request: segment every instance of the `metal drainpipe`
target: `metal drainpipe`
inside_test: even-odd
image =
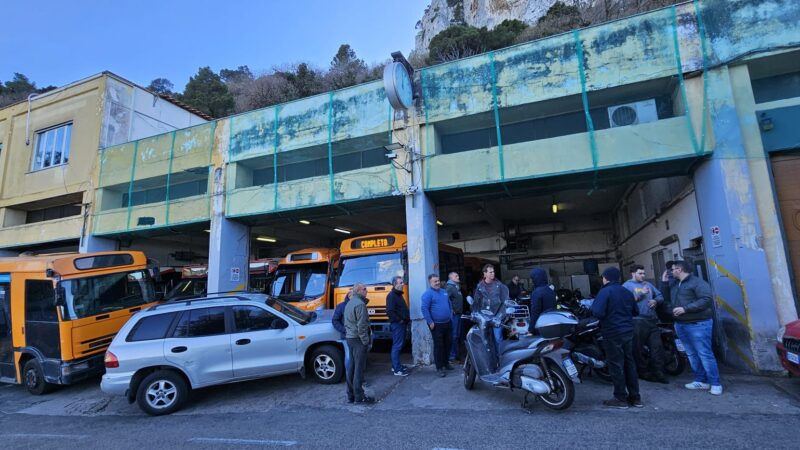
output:
[[[31,102],[32,98],[40,94],[33,93],[28,95],[27,102],[28,104],[26,118],[26,145],[27,147],[30,143],[29,129],[30,123]]]

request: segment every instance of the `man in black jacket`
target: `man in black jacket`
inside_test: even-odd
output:
[[[456,272],[450,272],[448,275],[448,280],[445,286],[451,305],[452,315],[451,328],[452,326],[452,343],[449,358],[450,362],[457,362],[461,335],[461,316],[463,312],[463,295],[460,288],[460,275]]]
[[[386,300],[386,312],[389,319],[392,338],[391,359],[393,372],[395,376],[408,376],[408,369],[400,363],[400,353],[405,341],[406,331],[407,326],[410,321],[410,314],[404,298],[403,292],[404,282],[403,277],[395,276],[392,281],[393,287]]]
[[[554,291],[548,286],[548,279],[546,271],[540,268],[535,268],[529,273],[534,287],[530,301],[530,315],[529,332],[536,335],[535,328],[535,324],[542,312],[552,309],[556,307],[556,296]]]
[[[700,278],[691,274],[691,266],[685,261],[676,261],[672,271],[677,281],[670,290],[677,337],[683,342],[694,376],[694,381],[685,385],[688,390],[708,390],[713,395],[720,395],[724,392],[720,380],[719,372],[712,346],[713,314],[712,292],[709,284]]]
[[[592,305],[592,314],[599,319],[606,353],[606,359],[614,386],[614,398],[603,402],[605,406],[622,409],[626,409],[630,406],[643,407],[639,393],[638,376],[633,351],[633,340],[634,328],[633,317],[638,315],[638,308],[633,294],[619,284],[621,272],[616,267],[609,267],[602,273],[604,286],[599,292]]]

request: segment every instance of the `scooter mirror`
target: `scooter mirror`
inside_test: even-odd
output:
[[[472,305],[474,302],[474,300],[472,296],[467,296],[466,300],[469,305]]]

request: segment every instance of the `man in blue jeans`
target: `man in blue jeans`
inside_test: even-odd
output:
[[[698,277],[691,274],[691,266],[685,261],[676,261],[672,268],[672,273],[677,281],[670,289],[673,316],[675,317],[675,330],[678,337],[683,342],[694,376],[694,381],[685,385],[688,390],[708,390],[713,395],[720,395],[724,392],[720,379],[718,367],[712,346],[713,312],[713,303],[711,289],[708,283]]]
[[[400,353],[405,341],[406,332],[407,326],[410,322],[410,314],[403,295],[404,279],[400,276],[395,276],[392,280],[393,287],[386,300],[386,312],[389,320],[392,337],[391,357],[392,369],[395,376],[408,376],[408,369],[400,363]]]
[[[350,295],[352,294],[352,288],[346,296],[343,302],[339,304],[335,307],[332,319],[332,324],[336,330],[341,333],[341,341],[343,345],[344,353],[344,362],[345,368],[349,365],[350,354],[346,339],[346,330],[344,324],[344,311],[350,299]],[[345,375],[347,376],[347,372],[345,369]]]
[[[446,291],[441,288],[440,277],[436,274],[430,274],[428,277],[429,287],[423,294],[421,300],[421,312],[432,333],[434,348],[434,359],[438,376],[442,377],[446,376],[445,370],[453,370],[453,368],[449,363],[447,357],[451,347],[452,331],[451,321],[452,317],[452,312],[449,298]]]

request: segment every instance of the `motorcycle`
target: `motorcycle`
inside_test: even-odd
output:
[[[579,373],[582,378],[585,371],[606,382],[611,382],[611,376],[605,360],[606,358],[598,319],[592,317],[591,310],[574,297],[562,296],[557,304],[557,308],[568,311],[580,319],[574,332],[565,338],[566,343],[564,347],[571,352],[579,369]]]
[[[659,323],[658,326],[661,331],[661,340],[664,353],[664,365],[663,369],[666,374],[674,376],[678,376],[684,372],[686,368],[688,360],[683,343],[677,337],[672,324],[668,323]],[[650,348],[646,345],[642,345],[642,355],[646,362],[650,360]]]
[[[466,336],[467,355],[464,362],[464,388],[472,391],[478,378],[485,383],[497,388],[521,389],[527,392],[523,400],[523,407],[528,409],[528,397],[531,393],[551,409],[562,410],[571,406],[575,396],[574,383],[580,383],[577,370],[571,359],[568,351],[562,348],[564,341],[560,338],[572,332],[578,320],[569,313],[555,311],[543,313],[535,325],[541,336],[532,337],[521,336],[516,340],[504,340],[497,346],[494,339],[493,327],[504,327],[502,318],[490,316],[480,311],[474,311],[467,317],[475,323]],[[506,308],[506,314],[514,314],[516,310],[513,305]]]

